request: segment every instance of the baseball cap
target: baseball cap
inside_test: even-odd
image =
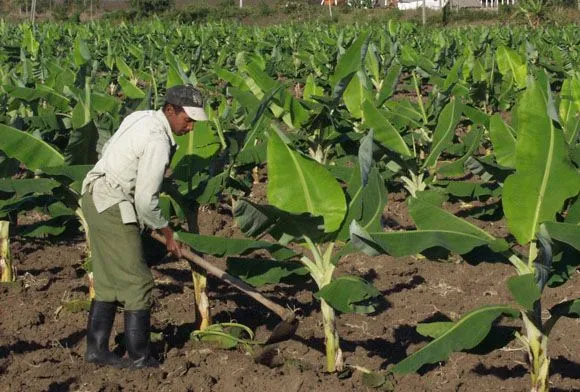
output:
[[[190,118],[197,121],[207,121],[208,117],[203,107],[203,99],[200,91],[191,85],[178,85],[167,89],[165,102],[171,104],[181,106]]]

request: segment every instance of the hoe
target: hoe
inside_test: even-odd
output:
[[[193,264],[203,269],[220,280],[234,287],[243,293],[249,296],[279,316],[283,320],[275,326],[272,333],[265,343],[266,348],[270,345],[286,340],[292,337],[296,331],[298,326],[298,320],[294,312],[279,305],[271,301],[251,286],[239,279],[223,271],[199,256],[186,249],[181,249],[182,256],[191,264]],[[155,240],[165,244],[165,238],[156,232],[152,232],[151,235]],[[263,353],[259,354],[255,359],[260,362],[262,354],[271,350],[265,349]]]

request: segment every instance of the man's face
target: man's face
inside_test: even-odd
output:
[[[166,116],[171,127],[172,132],[178,136],[184,135],[190,132],[194,128],[195,121],[190,118],[185,112],[186,111],[177,112],[176,113],[172,106],[166,113]]]

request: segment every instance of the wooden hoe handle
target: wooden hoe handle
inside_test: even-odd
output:
[[[263,305],[284,320],[289,318],[293,318],[294,314],[285,308],[271,301],[265,297],[252,286],[220,269],[189,250],[185,248],[181,248],[182,257],[198,266],[222,281],[234,287]],[[150,235],[155,239],[165,245],[166,241],[163,235],[162,235],[154,231]]]

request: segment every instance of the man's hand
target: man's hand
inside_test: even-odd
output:
[[[168,226],[159,229],[163,234],[165,238],[167,251],[180,258],[182,257],[181,248],[181,244],[175,240],[173,235],[174,233],[172,229]]]

